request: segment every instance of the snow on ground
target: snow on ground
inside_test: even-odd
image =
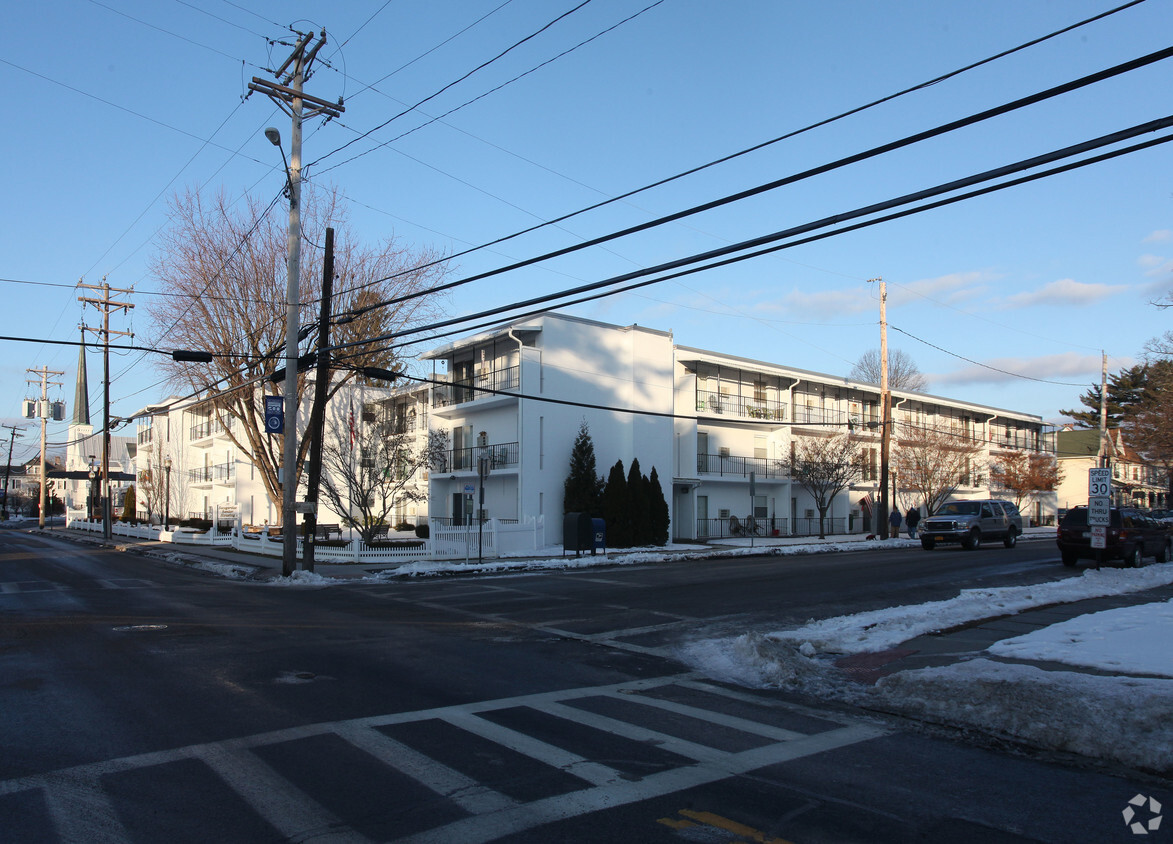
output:
[[[993,646],[991,655],[1086,666],[1126,676],[1101,676],[970,657],[947,667],[902,671],[882,678],[874,687],[857,683],[833,664],[841,655],[884,651],[922,634],[1033,607],[1142,590],[1173,583],[1173,565],[1155,565],[1139,569],[1089,570],[1079,577],[1027,587],[963,590],[956,598],[811,622],[801,628],[689,643],[680,649],[685,661],[716,678],[758,688],[775,687],[979,729],[995,735],[1009,736],[1039,747],[1062,750],[1168,774],[1173,772],[1173,679],[1173,629],[1173,606],[1162,602],[1086,615]],[[1152,678],[1130,677],[1129,673],[1160,675]]]

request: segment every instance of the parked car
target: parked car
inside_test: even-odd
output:
[[[1001,539],[1006,548],[1013,548],[1022,532],[1022,519],[1016,504],[1004,500],[991,499],[987,500],[954,501],[946,503],[937,512],[920,522],[921,545],[926,550],[931,550],[939,543],[959,543],[966,549],[978,549],[985,540]]]
[[[1110,523],[1105,532],[1106,548],[1091,548],[1091,529],[1088,523],[1088,509],[1084,505],[1070,509],[1060,522],[1057,531],[1057,542],[1064,565],[1074,566],[1079,559],[1091,559],[1099,563],[1110,560],[1122,560],[1126,566],[1140,566],[1144,556],[1153,556],[1157,562],[1166,562],[1173,558],[1173,536],[1168,525],[1158,521],[1133,508],[1110,508]]]

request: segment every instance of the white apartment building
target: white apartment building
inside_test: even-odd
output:
[[[810,533],[818,524],[813,498],[802,486],[791,481],[782,465],[797,439],[846,432],[851,422],[861,444],[862,478],[835,501],[829,514],[836,532],[871,532],[869,502],[878,497],[879,434],[866,423],[879,421],[880,395],[877,385],[673,344],[670,332],[634,325],[625,327],[550,313],[441,346],[422,356],[433,363],[431,425],[449,432],[452,447],[446,463],[430,474],[430,517],[460,522],[469,516],[469,490],[480,496],[477,459],[487,455],[492,469],[485,483],[485,517],[512,520],[545,519],[547,542],[561,539],[562,495],[573,442],[583,420],[589,427],[601,476],[619,459],[627,470],[635,457],[645,475],[656,467],[668,499],[674,539],[688,540],[723,534],[731,516],[751,516],[771,534]],[[1054,453],[1054,437],[1039,416],[931,395],[893,392],[894,423],[944,428],[980,448],[955,497],[988,497],[986,464],[1002,450],[1025,449]],[[1053,495],[1036,501],[1034,517],[1054,513]]]

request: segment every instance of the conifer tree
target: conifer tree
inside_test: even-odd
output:
[[[629,511],[631,544],[635,546],[642,546],[651,544],[651,529],[647,496],[647,478],[641,474],[638,458],[633,459],[627,475],[627,488],[629,500]]]
[[[651,543],[658,546],[666,545],[669,539],[670,514],[668,505],[655,466],[653,466],[648,482],[646,486],[651,530]]]
[[[602,495],[605,481],[597,473],[594,448],[587,423],[583,419],[571,452],[569,473],[564,484],[563,513],[580,512],[587,513],[594,517],[602,516]]]
[[[603,493],[603,511],[607,533],[607,543],[609,547],[631,547],[631,538],[629,512],[630,505],[628,488],[621,458],[611,469]]]

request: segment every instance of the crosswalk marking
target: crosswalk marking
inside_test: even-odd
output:
[[[296,840],[311,838],[315,841],[327,841],[333,844],[358,844],[366,841],[366,837],[350,832],[337,818],[247,750],[234,750],[222,745],[205,745],[194,749],[193,755],[207,765],[250,804],[254,810],[285,837]]]
[[[485,842],[547,823],[687,789],[757,769],[874,738],[884,731],[837,713],[813,712],[806,708],[708,683],[690,673],[602,686],[570,689],[458,705],[301,726],[222,741],[142,754],[0,782],[0,796],[39,790],[61,841],[122,842],[131,839],[102,785],[103,776],[144,770],[183,760],[201,761],[257,815],[286,838],[350,844],[367,840],[298,786],[298,775],[276,770],[262,759],[259,749],[321,736],[335,736],[419,783],[462,811],[467,816],[398,840],[416,842]],[[559,793],[527,801],[517,800],[409,746],[410,729],[396,741],[379,728],[435,721],[472,734],[572,777]],[[559,718],[612,736],[637,748],[656,747],[672,758],[655,771],[638,776],[527,734],[524,726],[507,727],[493,719],[496,713],[521,710]],[[763,714],[763,722],[723,714],[715,709],[663,699],[683,689],[703,691],[718,709],[723,701],[755,704]],[[707,723],[759,737],[737,744],[745,750],[724,750],[706,742]],[[796,732],[768,723],[771,711],[819,718],[813,733]],[[652,726],[658,721],[632,706],[683,716],[668,734],[624,719],[625,715]],[[611,715],[590,711],[601,707]]]
[[[16,581],[0,582],[0,594],[8,595],[47,592],[67,592],[80,591],[90,584],[94,584],[98,589],[113,590],[158,588],[159,584],[149,580],[138,578],[122,578],[118,579],[95,579],[83,585],[68,584],[45,580]]]

